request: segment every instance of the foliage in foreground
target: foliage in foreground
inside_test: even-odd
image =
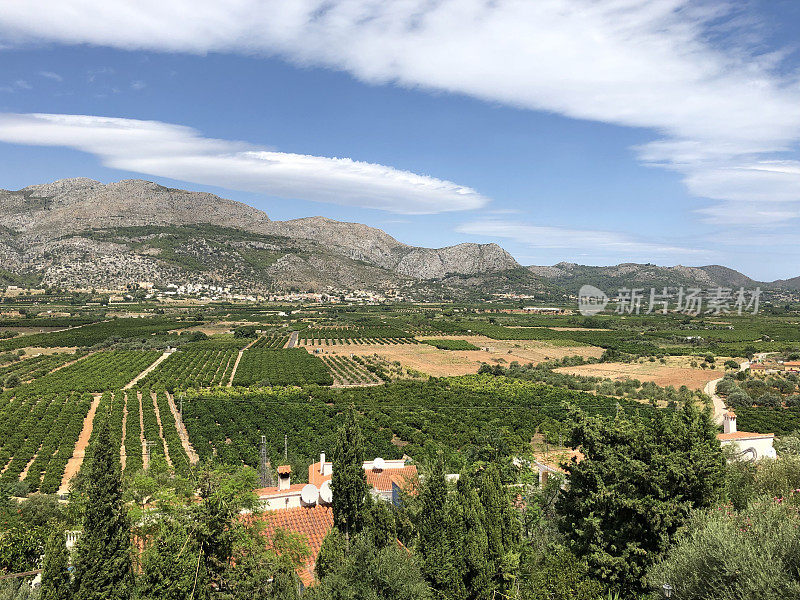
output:
[[[708,413],[700,413],[692,404],[675,411],[658,411],[648,418],[622,416],[612,421],[595,418],[584,418],[571,433],[570,446],[580,448],[586,457],[583,461],[568,465],[569,486],[557,502],[557,510],[563,517],[560,526],[575,553],[587,560],[591,573],[601,582],[626,594],[640,593],[646,590],[645,571],[666,550],[679,527],[685,523],[693,509],[709,507],[718,497],[723,483],[724,463],[715,428]]]
[[[695,513],[685,530],[676,537],[675,543],[663,560],[652,568],[649,577],[654,587],[660,587],[662,583],[668,583],[675,588],[675,595],[682,600],[736,600],[744,598],[757,598],[761,600],[781,600],[800,597],[800,517],[796,500],[792,497],[778,501],[771,498],[762,498],[738,513],[729,505]]]

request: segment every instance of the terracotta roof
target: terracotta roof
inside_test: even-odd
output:
[[[552,451],[548,453],[542,453],[534,454],[534,459],[541,464],[563,473],[564,471],[560,464],[570,462],[574,459],[576,463],[580,463],[585,457],[579,450],[573,449],[565,450]]]
[[[279,529],[303,535],[310,550],[310,554],[304,565],[298,569],[298,575],[306,587],[313,585],[315,581],[314,568],[316,560],[324,538],[333,526],[333,520],[332,507],[318,505],[311,507],[299,507],[266,512],[255,517],[265,523],[265,535],[271,540],[276,530]]]
[[[372,469],[365,469],[365,473],[368,485],[380,491],[391,491],[393,482],[402,488],[408,481],[416,478],[418,474],[416,465],[407,465],[401,468],[387,468],[379,471]],[[315,463],[309,466],[309,482],[319,487],[326,481],[330,481],[333,475],[323,475],[319,473],[319,463]]]
[[[787,361],[783,363],[785,365],[783,366],[800,367],[800,361]]]
[[[277,469],[278,474],[290,474],[291,472],[291,465],[279,465]]]
[[[717,439],[721,441],[732,440],[759,439],[774,438],[774,434],[764,434],[740,431],[736,431],[738,432],[717,434]]]
[[[408,465],[399,469],[385,469],[381,471],[367,470],[365,472],[368,485],[380,491],[391,491],[393,483],[402,488],[410,481],[414,480],[418,474],[416,465]]]
[[[312,483],[318,487],[320,487],[323,482],[331,479],[331,475],[321,475],[319,471],[320,471],[320,462],[315,462],[317,463],[313,463],[309,466],[308,475],[309,483]]]
[[[272,487],[260,488],[253,491],[261,498],[272,495],[282,495],[288,492],[300,492],[306,484],[300,483],[290,485],[287,489],[281,490],[277,487]]]
[[[726,413],[725,412],[725,416],[733,418],[737,417],[736,416],[735,412],[731,409],[728,409]]]

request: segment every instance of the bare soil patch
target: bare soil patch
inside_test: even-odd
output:
[[[94,418],[102,396],[101,394],[95,394],[91,405],[84,422],[82,430],[77,441],[72,455],[68,460],[59,490],[60,493],[67,491],[70,480],[78,473],[82,464],[92,431]]]
[[[570,367],[562,367],[555,370],[558,372],[583,376],[590,376],[608,378],[613,380],[636,379],[640,381],[649,381],[663,387],[672,385],[677,388],[683,385],[695,390],[702,390],[709,381],[722,377],[724,371],[720,369],[705,369],[666,365],[657,362],[655,363],[646,362],[644,363],[603,363]]]
[[[317,348],[322,349],[323,354],[346,355],[354,354],[361,355],[376,354],[388,361],[398,361],[405,367],[436,377],[475,374],[483,363],[506,365],[514,361],[524,364],[531,363],[535,364],[567,356],[579,355],[598,358],[602,355],[603,349],[589,346],[556,346],[540,341],[493,340],[483,336],[425,336],[440,339],[463,339],[477,346],[482,350],[455,351],[441,350],[428,344],[372,345],[353,345],[307,346],[310,352]]]

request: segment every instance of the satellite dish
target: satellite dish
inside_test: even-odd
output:
[[[382,457],[378,457],[374,459],[373,464],[373,470],[382,471],[385,467],[385,461]]]
[[[319,496],[319,492],[318,488],[314,485],[309,483],[302,488],[301,493],[301,499],[304,504],[309,505],[315,505]]]
[[[326,480],[320,488],[319,492],[319,496],[322,503],[327,504],[331,504],[333,495],[332,490],[330,484],[330,480]]]

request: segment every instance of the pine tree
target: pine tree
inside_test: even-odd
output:
[[[58,527],[49,537],[45,549],[42,571],[41,600],[68,600],[71,596],[71,583],[68,569],[69,565],[69,557],[64,532]]]
[[[334,524],[348,539],[362,530],[367,519],[366,512],[368,508],[368,487],[363,467],[363,437],[357,421],[354,407],[351,405],[346,413],[344,425],[339,428],[333,458],[333,469],[331,485],[333,496],[332,504]]]
[[[130,530],[125,507],[122,500],[122,488],[119,464],[119,449],[114,447],[110,440],[109,423],[107,419],[101,420],[92,459],[88,467],[86,482],[86,509],[83,524],[83,531],[76,548],[74,590],[74,600],[125,600],[130,597],[132,577]]]

